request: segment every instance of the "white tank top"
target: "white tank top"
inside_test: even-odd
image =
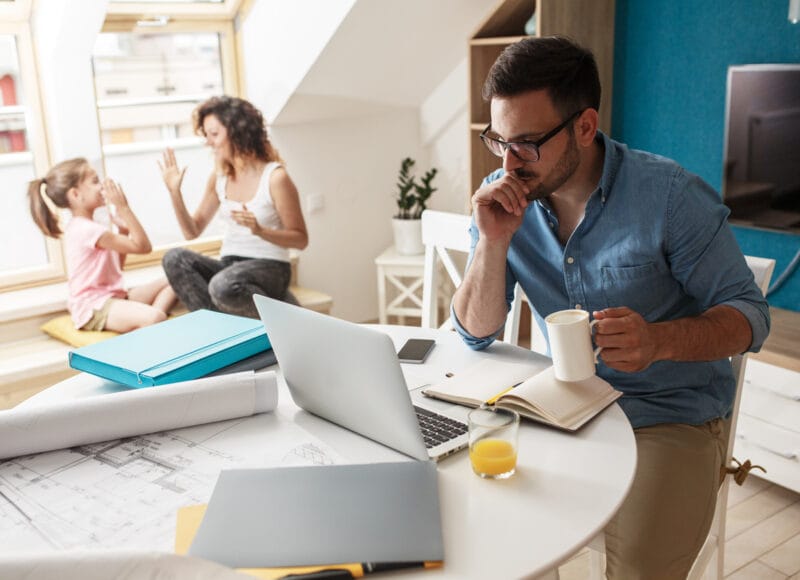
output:
[[[220,256],[238,256],[250,258],[263,258],[289,262],[290,258],[288,249],[269,242],[253,234],[249,228],[237,224],[231,217],[232,210],[242,210],[242,202],[226,199],[227,176],[222,174],[217,177],[216,188],[220,203],[219,217],[224,227],[224,233]],[[254,214],[258,223],[262,226],[275,229],[283,229],[283,225],[275,208],[269,185],[271,173],[281,165],[277,162],[270,162],[265,166],[254,197],[249,201],[245,202],[247,209]]]

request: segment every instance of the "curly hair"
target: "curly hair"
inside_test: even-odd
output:
[[[262,114],[254,105],[243,99],[224,95],[212,97],[199,105],[193,112],[193,122],[195,133],[199,135],[205,136],[203,125],[206,116],[213,115],[225,127],[228,139],[231,145],[233,156],[255,159],[265,162],[280,161],[279,155],[268,139],[266,125]],[[235,169],[231,163],[225,163],[223,169],[229,177],[235,177]]]

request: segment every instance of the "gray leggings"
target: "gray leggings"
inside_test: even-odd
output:
[[[257,293],[276,299],[292,301],[292,297],[288,292],[292,266],[287,262],[268,259],[255,259],[232,256],[225,256],[220,259],[211,258],[183,248],[173,248],[166,253],[162,262],[167,278],[178,297],[190,311],[206,309],[255,318],[259,317],[251,295]]]

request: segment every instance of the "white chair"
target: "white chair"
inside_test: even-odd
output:
[[[719,488],[713,519],[709,533],[687,577],[688,580],[698,580],[706,576],[711,580],[719,580],[723,579],[726,517],[730,478],[725,476]],[[730,357],[736,382],[736,393],[732,413],[725,458],[725,465],[732,468],[732,456],[747,359],[747,352]],[[748,265],[753,272],[756,283],[765,295],[775,266],[775,260],[761,257],[745,256]],[[604,536],[602,532],[589,543],[590,555],[590,579],[597,580],[604,578],[605,560],[604,556],[605,550]],[[716,565],[708,566],[716,555]]]
[[[504,340],[514,345],[518,345],[520,322],[523,302],[527,302],[531,311],[530,334],[530,349],[541,354],[547,354],[548,350],[547,340],[536,322],[529,300],[518,283],[515,287],[514,296],[504,330]]]
[[[431,210],[427,210],[422,213],[422,240],[425,248],[421,326],[425,328],[436,328],[438,324],[438,290],[440,286],[440,269],[437,263],[441,262],[450,279],[456,288],[461,284],[463,277],[463,267],[457,265],[452,252],[467,254],[470,248],[470,238],[469,234],[470,216]],[[445,312],[445,321],[439,328],[451,328],[449,317]]]
[[[440,286],[440,262],[456,289],[461,284],[463,277],[463,269],[470,246],[469,228],[471,220],[469,215],[459,214],[430,210],[425,210],[422,215],[422,237],[425,248],[421,326],[427,328],[451,328],[449,317],[446,312],[444,323],[438,327],[438,290]],[[510,309],[504,329],[503,341],[518,345],[522,301],[524,295],[519,285],[515,286],[515,298]],[[532,316],[531,324],[532,346],[534,345],[534,333],[538,333],[538,329]],[[451,252],[461,253],[460,259]],[[536,340],[537,347],[543,341]]]

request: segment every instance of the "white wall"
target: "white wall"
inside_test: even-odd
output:
[[[74,1],[64,0],[37,0],[32,16],[33,32],[37,55],[50,148],[54,163],[73,157],[86,157],[100,171],[101,147],[95,102],[93,78],[91,64],[91,54],[95,39],[104,22],[107,0],[81,0],[79,11]]]
[[[270,122],[274,120],[293,93],[353,5],[356,0],[260,0],[252,3],[250,10],[241,23],[242,47],[245,58],[244,86],[249,100],[259,107]]]
[[[420,127],[422,143],[430,165],[439,169],[435,182],[439,189],[431,198],[430,209],[460,213],[469,213],[469,155],[468,140],[470,136],[466,93],[468,84],[467,60],[465,56],[430,94],[420,106]]]
[[[396,209],[393,194],[395,180],[402,158],[411,156],[421,160],[423,154],[419,142],[417,109],[396,109],[392,114],[356,119],[344,119],[274,127],[273,137],[304,202],[305,215],[310,236],[310,246],[302,253],[299,263],[299,277],[301,285],[321,290],[334,297],[334,315],[353,321],[377,320],[377,291],[374,259],[392,243],[391,218]],[[309,195],[323,195],[324,208],[315,213],[308,212],[306,203]]]

